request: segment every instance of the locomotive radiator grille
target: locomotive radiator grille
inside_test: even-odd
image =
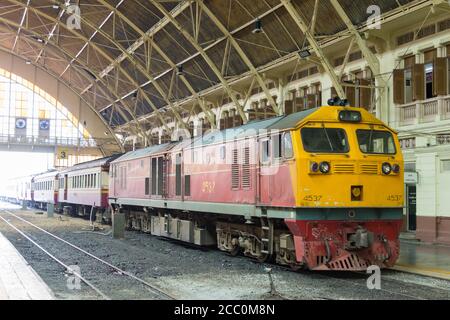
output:
[[[251,179],[250,160],[250,148],[245,146],[244,151],[244,159],[242,167],[242,187],[245,189],[249,189],[251,186]]]
[[[373,174],[375,175],[379,173],[378,166],[378,164],[376,163],[368,163],[366,164],[361,164],[360,167],[360,172],[363,174]]]
[[[353,164],[346,164],[343,163],[339,164],[335,164],[333,167],[333,172],[337,174],[354,174],[355,172],[355,165]]]
[[[234,151],[233,149],[233,154],[232,173],[232,189],[239,189],[240,185],[240,177],[239,170],[240,172],[239,160],[238,155],[239,157],[238,151],[236,148]]]

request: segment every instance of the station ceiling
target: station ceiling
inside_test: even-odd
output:
[[[256,71],[273,62],[309,47],[310,43],[287,8],[286,3],[291,4],[298,14],[306,23],[319,43],[348,29],[330,1],[310,0],[197,0],[188,1],[95,0],[63,1],[35,0],[2,0],[0,6],[0,45],[2,49],[24,58],[31,64],[38,65],[68,84],[96,109],[101,117],[113,128],[122,128],[126,125],[133,130],[147,130],[153,126],[164,124],[168,116],[175,118],[197,111],[204,111],[207,106],[202,104],[203,93],[214,87],[226,87],[229,82],[251,71]],[[383,14],[415,1],[405,0],[338,0],[354,26],[358,27],[366,23],[369,16],[367,9],[372,5],[378,5]],[[259,21],[263,31],[258,33],[253,32]],[[181,102],[191,101],[192,109]]]

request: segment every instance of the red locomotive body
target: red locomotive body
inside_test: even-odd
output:
[[[114,209],[124,211],[130,228],[201,245],[217,245],[221,250],[236,254],[240,252],[262,261],[274,257],[278,263],[288,265],[294,268],[305,267],[316,270],[363,270],[373,264],[381,267],[392,266],[398,257],[398,236],[401,224],[403,180],[400,174],[403,162],[395,133],[381,122],[362,109],[335,107],[322,107],[287,116],[253,122],[238,128],[213,132],[192,140],[152,147],[129,153],[112,162],[110,185],[110,203]],[[371,135],[379,138],[376,143],[367,140]],[[379,189],[380,184],[384,186],[383,192],[369,192]]]

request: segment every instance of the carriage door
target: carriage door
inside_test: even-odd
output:
[[[64,201],[67,201],[68,197],[68,176],[67,173],[64,177],[64,182],[63,180],[64,188]]]
[[[167,167],[166,163],[168,162],[162,157],[156,157],[151,159],[151,175],[150,179],[151,185],[151,196],[155,198],[163,198],[166,194]]]
[[[270,204],[271,200],[270,198],[271,190],[271,140],[267,137],[259,140],[259,189],[259,204]]]

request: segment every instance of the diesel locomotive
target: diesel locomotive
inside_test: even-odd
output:
[[[85,216],[94,214],[109,222],[111,213],[126,215],[127,228],[202,246],[214,246],[233,255],[243,254],[263,262],[272,260],[295,269],[304,268],[312,270],[366,270],[368,266],[392,267],[399,256],[399,234],[402,223],[404,197],[403,192],[403,159],[396,132],[362,108],[328,106],[266,120],[250,122],[243,126],[222,131],[211,131],[200,137],[173,142],[80,164],[60,172],[55,171],[16,180],[16,187],[10,188],[15,195],[5,195],[7,199],[44,208],[50,203],[60,210],[66,209],[73,214]]]
[[[111,162],[109,184],[109,202],[113,212],[126,214],[128,228],[203,246],[217,245],[219,249],[234,255],[241,254],[263,261],[274,259],[277,263],[297,269],[302,268],[313,270],[366,270],[368,266],[392,267],[399,256],[399,233],[401,229],[404,199],[403,188],[403,159],[396,132],[362,108],[331,106],[313,109],[285,116],[249,123],[238,128],[210,132],[200,137],[151,147],[125,154]]]

